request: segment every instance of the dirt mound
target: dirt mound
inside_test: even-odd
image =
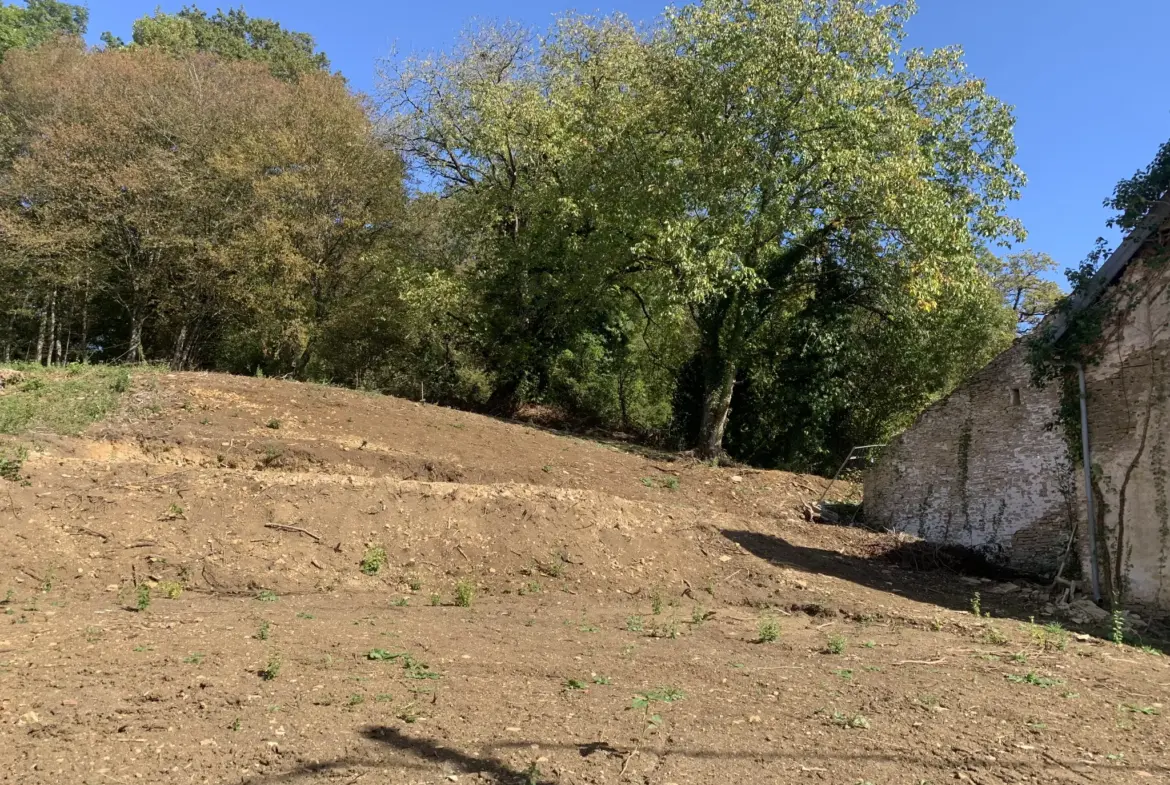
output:
[[[353,782],[642,783],[745,781],[1124,781],[1168,773],[1158,735],[1166,665],[1133,648],[1124,656],[1057,629],[973,616],[972,601],[1000,617],[1044,617],[1047,589],[1022,583],[1000,586],[941,570],[922,572],[919,545],[891,535],[805,522],[804,510],[826,487],[822,478],[712,467],[431,406],[314,385],[202,374],[140,374],[115,415],[75,439],[37,435],[18,482],[3,482],[0,569],[7,629],[0,633],[0,719],[8,735],[0,759],[20,782]],[[1039,707],[1030,698],[1069,695]]]

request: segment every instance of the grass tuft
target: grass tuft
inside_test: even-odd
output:
[[[64,435],[76,435],[93,423],[105,417],[118,403],[121,396],[130,386],[130,374],[125,368],[99,365],[72,365],[65,367],[46,368],[34,363],[19,363],[2,366],[20,372],[22,379],[0,396],[0,434],[17,435],[33,430],[46,431]]]

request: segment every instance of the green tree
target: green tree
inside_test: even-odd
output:
[[[33,47],[62,35],[80,38],[87,31],[88,11],[84,6],[65,3],[58,0],[27,0],[24,7],[7,4],[0,5],[0,57],[11,49]]]
[[[708,458],[720,454],[736,383],[752,368],[759,331],[776,320],[795,320],[829,264],[843,267],[858,289],[903,310],[930,311],[944,288],[980,285],[974,251],[983,241],[1022,236],[1022,229],[1003,212],[1024,179],[1013,162],[1012,113],[965,73],[959,50],[904,51],[900,41],[913,4],[794,0],[715,0],[670,12],[661,26],[643,33],[622,19],[565,18],[541,40],[516,29],[481,29],[454,55],[410,64],[384,90],[400,110],[401,139],[414,160],[452,193],[476,203],[497,231],[493,264],[484,277],[513,301],[499,311],[527,336],[540,336],[541,345],[511,361],[517,367],[537,367],[549,348],[565,341],[565,328],[628,295],[654,312],[682,308],[693,324],[702,397],[698,449]],[[525,345],[519,340],[502,340],[502,347]]]
[[[294,79],[301,74],[329,70],[329,62],[325,54],[315,51],[315,40],[310,34],[287,30],[274,20],[248,16],[242,8],[217,11],[210,15],[194,6],[185,6],[172,15],[161,11],[134,21],[132,38],[134,45],[156,47],[180,56],[189,55],[195,52],[206,52],[230,60],[248,60],[266,63],[274,75],[285,80]],[[125,45],[109,32],[101,37],[109,49]]]
[[[1109,220],[1108,225],[1126,230],[1132,230],[1147,213],[1152,205],[1160,199],[1165,198],[1170,187],[1170,140],[1162,145],[1150,163],[1131,177],[1120,180],[1116,186],[1112,195],[1104,201],[1104,206],[1115,211],[1115,215]]]
[[[758,465],[821,473],[832,473],[854,445],[882,443],[909,425],[924,407],[946,394],[1013,340],[1015,319],[989,277],[970,285],[945,286],[936,299],[936,307],[928,310],[882,300],[865,302],[844,269],[826,270],[813,297],[809,298],[794,319],[771,320],[756,335],[751,370],[741,377],[736,392],[738,403],[729,420],[726,449],[735,458]],[[890,291],[885,297],[907,296]]]
[[[1007,255],[1001,258],[986,254],[986,263],[994,285],[1004,299],[1005,304],[1017,315],[1017,333],[1023,334],[1033,329],[1052,310],[1063,295],[1059,284],[1043,276],[1057,269],[1057,262],[1047,254],[1029,251]]]
[[[659,79],[672,91],[670,123],[678,130],[678,175],[670,181],[686,210],[663,221],[668,230],[646,236],[645,247],[674,271],[699,331],[704,395],[699,451],[706,456],[719,455],[737,376],[752,364],[752,338],[771,318],[794,313],[829,264],[841,265],[862,291],[905,294],[884,298],[902,312],[933,309],[944,283],[976,280],[973,250],[979,239],[1019,235],[1021,228],[1003,214],[1004,202],[1014,197],[1023,177],[1013,162],[1012,119],[1008,108],[986,94],[982,82],[965,75],[959,51],[902,51],[900,44],[912,4],[897,3],[877,8],[862,2],[823,3],[806,0],[720,0],[674,12],[661,43],[668,69]]]
[[[587,334],[600,330],[611,312],[625,308],[631,295],[626,279],[641,268],[629,234],[633,196],[642,194],[652,201],[654,184],[644,169],[628,166],[650,135],[639,125],[648,115],[631,99],[634,86],[640,96],[650,94],[649,72],[636,66],[648,58],[644,41],[625,19],[593,20],[568,16],[542,41],[520,27],[486,27],[470,32],[453,54],[387,65],[382,84],[383,97],[396,112],[394,130],[401,149],[446,198],[458,203],[465,221],[482,240],[468,266],[469,282],[477,307],[469,327],[495,377],[492,408],[511,410],[549,388],[555,366]],[[664,290],[661,282],[645,281],[644,291]]]

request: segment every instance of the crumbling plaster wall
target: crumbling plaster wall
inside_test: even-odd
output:
[[[1104,591],[1117,595],[1123,605],[1163,612],[1170,610],[1170,513],[1167,494],[1167,443],[1170,438],[1170,414],[1167,403],[1170,366],[1170,264],[1152,249],[1164,246],[1164,242],[1153,242],[1126,270],[1107,297],[1107,315],[1097,363],[1086,368],[1090,438]],[[1081,549],[1085,570],[1089,567],[1086,547]]]

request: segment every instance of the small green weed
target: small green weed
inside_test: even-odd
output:
[[[844,653],[847,647],[847,641],[845,637],[839,634],[834,634],[829,637],[823,650],[827,653],[837,655]]]
[[[592,683],[596,685],[608,685],[612,684],[612,680],[608,677],[594,674],[591,678]]]
[[[766,616],[760,619],[757,629],[757,641],[761,643],[771,643],[777,641],[780,637],[781,632],[779,624],[775,618],[770,616]]]
[[[421,581],[417,578],[410,578],[408,582],[408,586],[412,592],[417,592],[422,589],[422,585]]]
[[[434,671],[430,670],[427,664],[417,660],[408,654],[404,654],[402,657],[406,678],[417,680],[439,680],[440,674]]]
[[[668,489],[674,491],[678,490],[680,486],[680,482],[678,478],[674,476],[668,476],[664,482],[664,486]]]
[[[364,696],[360,694],[351,694],[347,702],[347,706],[354,707],[363,704],[365,700]]]
[[[230,731],[237,732],[241,729],[241,719],[237,716],[233,721],[228,727]]]
[[[366,551],[359,565],[360,571],[364,574],[371,576],[375,575],[387,564],[388,560],[386,550],[380,546],[371,546]]]
[[[135,595],[135,609],[139,612],[145,611],[150,607],[151,601],[151,593],[150,588],[146,583],[138,585]]]
[[[201,663],[205,656],[203,653],[198,652],[194,652],[183,659],[183,662],[187,664],[193,664],[197,665]]]
[[[400,597],[393,601],[392,605],[396,607],[405,607],[409,605],[409,599],[405,597]]]
[[[471,581],[466,579],[458,582],[455,588],[455,604],[459,607],[471,607],[474,601],[475,593],[475,586]]]
[[[178,599],[182,594],[184,589],[182,584],[176,581],[162,581],[157,586],[163,597],[170,600]]]
[[[839,669],[834,671],[835,675],[847,681],[852,681],[854,673],[854,671],[850,669]]]
[[[682,691],[672,687],[663,687],[648,691],[636,693],[629,708],[642,711],[644,723],[643,736],[648,730],[660,728],[664,721],[659,713],[652,713],[654,704],[659,703],[668,705],[682,700],[686,697]]]
[[[430,596],[430,606],[442,606],[442,599],[441,595],[436,593]]]
[[[865,716],[860,714],[848,715],[838,711],[834,711],[829,718],[830,723],[840,727],[852,729],[868,729],[871,727],[869,721]]]
[[[973,615],[977,617],[977,618],[982,616],[981,600],[981,592],[975,591],[971,600],[971,607]]]
[[[582,691],[586,689],[586,683],[578,679],[567,679],[564,683],[565,691]]]
[[[1114,602],[1114,608],[1111,614],[1111,639],[1115,645],[1120,646],[1124,644],[1125,640],[1125,618],[1124,613],[1118,604]]]
[[[663,597],[660,589],[655,588],[651,596],[651,606],[653,615],[660,615],[663,608]]]
[[[267,589],[263,589],[256,594],[255,599],[262,602],[275,602],[279,600],[278,596],[274,591]]]
[[[270,622],[265,619],[260,625],[254,637],[259,640],[264,641],[268,640],[270,636]]]
[[[1007,645],[1010,641],[1009,637],[1001,630],[993,626],[989,626],[984,630],[983,638],[987,643],[995,645]]]
[[[644,618],[638,615],[628,616],[625,623],[626,630],[633,632],[644,632]]]
[[[1054,622],[1043,626],[1030,624],[1029,631],[1034,643],[1044,651],[1063,651],[1068,648],[1069,634],[1059,623]]]
[[[312,614],[307,612],[299,612],[296,614],[297,618],[311,620],[316,617]]]
[[[383,649],[371,649],[367,655],[367,659],[374,661],[388,661],[400,658],[403,654],[393,654]]]
[[[1047,688],[1063,684],[1062,680],[1040,676],[1033,672],[1029,672],[1025,675],[1021,676],[1014,674],[1007,674],[1005,678],[1010,682],[1025,684]]]
[[[280,672],[282,664],[281,659],[279,655],[272,655],[264,669],[260,671],[260,677],[266,681],[271,681],[276,679]]]
[[[281,420],[273,418],[269,420],[266,424],[267,428],[275,430],[281,428]]]
[[[1141,706],[1128,704],[1124,704],[1120,707],[1123,710],[1148,716],[1155,716],[1160,715],[1161,711],[1159,707],[1155,706]]]

